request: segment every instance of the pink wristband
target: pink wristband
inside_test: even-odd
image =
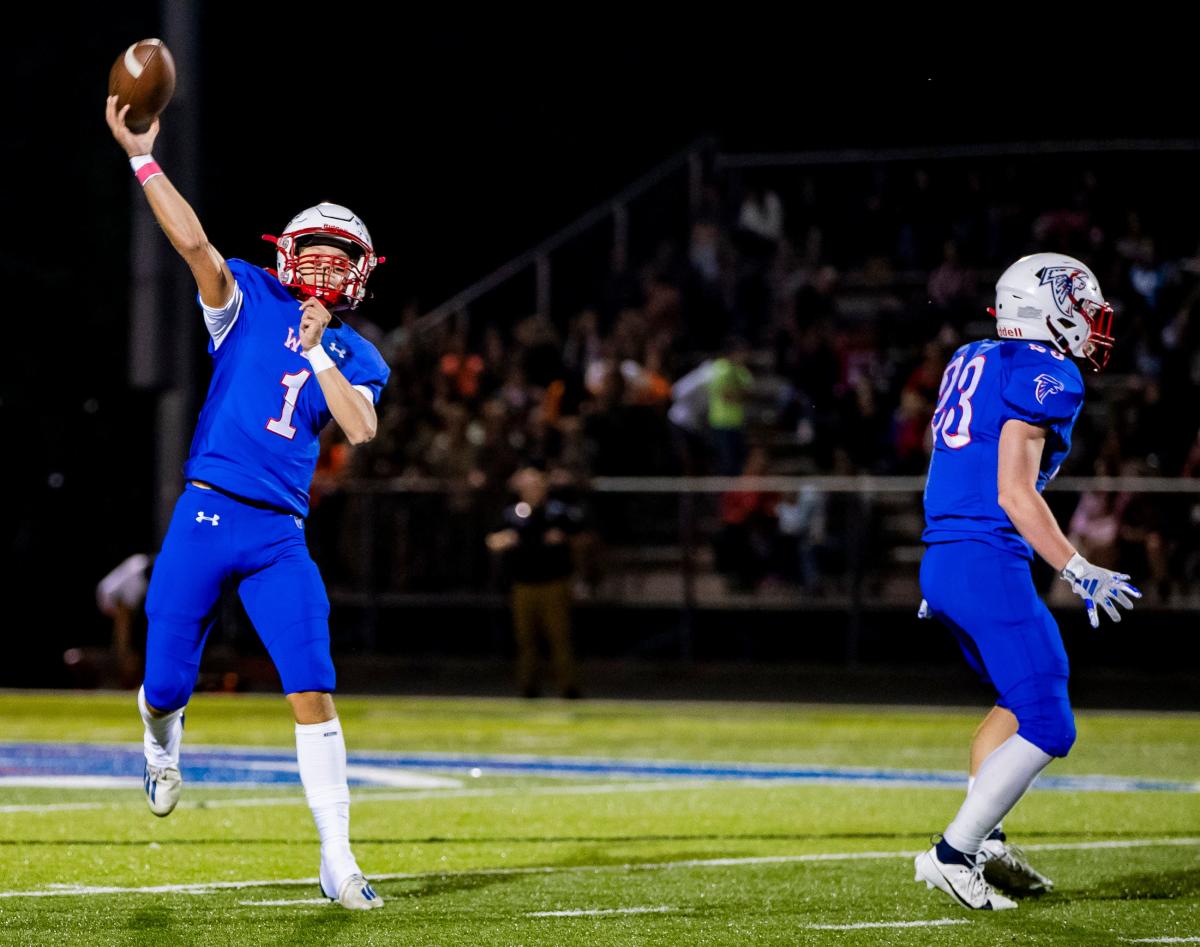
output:
[[[151,155],[138,155],[130,158],[130,163],[140,184],[144,187],[152,177],[164,173]]]

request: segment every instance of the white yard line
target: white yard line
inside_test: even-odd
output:
[[[449,877],[542,875],[584,873],[650,871],[716,867],[738,867],[762,865],[907,858],[914,858],[920,852],[906,851],[869,851],[863,852],[810,854],[685,860],[665,862],[578,866],[541,866],[469,869],[458,871],[372,874],[373,882]],[[51,885],[44,889],[0,891],[0,898],[171,893],[203,895],[223,890],[238,890],[261,887],[316,885],[317,878],[269,879],[131,887],[113,886]],[[1026,846],[1026,850],[1076,850],[1170,846],[1200,846],[1200,838],[1166,838],[1052,845]]]
[[[1200,936],[1190,936],[1188,937],[1167,937],[1151,938],[1131,939],[1121,938],[1126,943],[1166,944],[1200,943]]]
[[[526,913],[525,917],[569,917],[629,915],[656,913],[667,913],[677,909],[669,906],[660,906],[656,907],[634,907],[610,909],[591,909],[533,912]]]
[[[413,801],[435,799],[504,797],[509,795],[530,796],[560,796],[662,791],[712,787],[717,784],[709,780],[671,780],[654,782],[649,781],[528,787],[517,786],[469,789],[436,789],[401,792],[377,792],[356,788],[351,791],[355,805],[379,802]],[[248,808],[278,806],[308,806],[301,790],[297,787],[296,795],[281,797],[228,798],[180,802],[178,809]],[[40,805],[32,804],[0,806],[0,814],[8,812],[34,813],[76,809],[108,809],[141,808],[140,799],[135,802],[49,804]],[[141,778],[130,783],[131,788],[141,791]],[[233,788],[227,786],[206,788]]]
[[[82,775],[28,775],[0,777],[0,788],[28,788],[113,790],[140,789],[143,781],[141,776],[99,776]]]
[[[1137,848],[1156,846],[1193,846],[1200,845],[1200,838],[1163,838],[1161,839],[1143,839],[1100,841],[1080,843],[1046,843],[1030,844],[1020,846],[1026,851],[1059,851],[1116,849]]]
[[[352,789],[352,800],[356,806],[378,802],[413,801],[435,799],[502,797],[511,795],[532,796],[588,795],[599,794],[664,791],[673,789],[706,788],[714,784],[708,780],[685,781],[671,780],[655,782],[634,782],[528,787],[518,786],[470,789],[420,790],[405,792],[379,792]],[[268,797],[244,799],[221,799],[188,803],[181,803],[180,807],[211,808],[232,808],[283,805],[307,805],[305,798],[299,792],[293,797]]]
[[[807,925],[808,929],[815,930],[849,930],[887,928],[901,928],[934,927],[969,924],[970,921],[963,919],[943,919],[916,921],[868,922],[845,924],[823,924]]]
[[[463,787],[463,782],[459,779],[409,771],[392,769],[385,767],[365,765],[351,762],[347,766],[347,775],[349,779],[356,779],[396,789],[428,790],[457,789]]]
[[[0,806],[0,814],[11,813],[26,813],[53,812],[77,810],[88,810],[113,808],[112,804],[96,803],[63,803],[59,804],[17,804]]]
[[[357,779],[392,788],[421,790],[462,788],[463,783],[459,779],[433,776],[409,771],[349,762],[346,768],[348,779]],[[299,774],[299,764],[288,760],[256,761],[234,762],[232,768],[264,772],[285,772]]]
[[[277,900],[248,900],[238,901],[239,905],[258,907],[284,907],[298,905],[331,905],[333,902],[326,898],[313,898],[311,899]]]

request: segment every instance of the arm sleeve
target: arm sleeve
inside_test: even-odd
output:
[[[240,314],[243,302],[243,296],[239,283],[235,280],[230,298],[223,306],[216,308],[208,306],[197,296],[203,312],[206,327],[212,340],[213,350],[219,349],[237,321]]]
[[[209,353],[215,356],[222,347],[227,349],[236,344],[235,338],[242,334],[242,328],[254,306],[259,304],[263,294],[262,278],[267,275],[264,271],[233,257],[226,262],[234,279],[234,288],[229,300],[219,308],[209,307],[197,296],[197,301],[201,308],[210,337]]]

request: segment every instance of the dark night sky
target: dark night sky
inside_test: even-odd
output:
[[[604,18],[472,21],[469,30],[397,21],[395,4],[350,4],[336,17],[331,6],[199,3],[199,63],[193,81],[201,110],[199,201],[211,239],[229,256],[262,253],[259,233],[277,231],[297,209],[325,198],[349,204],[363,216],[392,265],[379,273],[377,292],[434,304],[577,216],[701,134],[712,134],[729,151],[1021,139],[1193,134],[1192,92],[1188,61],[1133,48],[1092,47],[1072,25],[1070,42],[1055,46],[1051,29],[1033,24],[1004,43],[976,29],[936,34],[923,25],[798,22],[651,21],[611,12]],[[103,87],[110,63],[131,39],[161,34],[156,4],[142,2],[73,22],[68,32],[36,32],[12,63],[34,96],[19,98],[7,156],[19,168],[22,155],[39,155],[40,172],[61,182],[56,207],[105,233],[121,233],[130,198],[119,155],[102,122]],[[41,214],[45,237],[62,236],[63,214]],[[44,197],[31,187],[15,197],[44,209]],[[6,267],[14,257],[5,234]]]
[[[1134,135],[1197,137],[1190,59],[1090,43],[1033,22],[1003,44],[964,25],[950,41],[917,25],[816,23],[706,21],[697,9],[688,20],[655,24],[606,7],[605,17],[471,20],[469,29],[393,21],[398,5],[314,5],[201,3],[199,68],[200,178],[197,197],[210,238],[227,255],[268,262],[258,235],[279,230],[296,210],[326,198],[348,204],[364,217],[388,263],[372,284],[382,301],[415,297],[428,308],[549,234],[700,135],[711,134],[729,151]],[[148,543],[152,425],[150,400],[125,385],[130,173],[102,119],[107,69],[133,39],[162,34],[155,3],[95,4],[85,15],[48,7],[57,22],[23,32],[3,61],[10,101],[4,153],[8,177],[0,275],[23,314],[13,327],[0,389],[3,491],[18,508],[6,520],[7,545],[23,558],[8,580],[24,588],[63,587],[62,614],[95,632],[91,586],[117,559]],[[397,309],[376,307],[377,319],[388,325]]]

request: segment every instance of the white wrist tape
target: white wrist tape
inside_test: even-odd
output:
[[[335,367],[335,363],[323,347],[319,344],[304,352],[303,356],[309,361],[313,368],[314,374],[319,374],[324,371]]]

